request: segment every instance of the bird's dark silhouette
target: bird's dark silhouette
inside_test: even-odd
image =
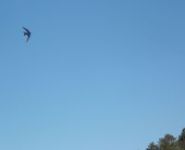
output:
[[[23,31],[25,38],[26,36],[26,42],[28,42],[31,36],[31,32],[27,29],[28,28],[22,27],[24,31],[24,33]]]

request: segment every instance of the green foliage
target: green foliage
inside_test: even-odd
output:
[[[178,139],[178,141],[179,145],[182,150],[185,150],[185,128],[184,128],[181,133]]]
[[[152,142],[152,144],[151,142],[146,150],[159,150],[158,144],[157,146],[156,144]]]
[[[174,136],[170,134],[166,134],[164,137],[159,139],[158,144],[156,144],[153,142],[149,144],[146,150],[185,150],[185,128],[184,128],[178,138],[178,139],[174,137]]]
[[[166,134],[164,137],[159,140],[159,142],[160,150],[174,150],[175,142],[175,137],[172,136],[174,135]]]

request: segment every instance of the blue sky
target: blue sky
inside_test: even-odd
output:
[[[144,150],[151,141],[156,141],[166,133],[170,133],[177,136],[185,125],[184,109],[185,101],[185,58],[185,23],[184,19],[185,13],[185,1],[162,0],[96,0],[90,1],[78,0],[30,0],[0,0],[0,16],[1,20],[0,39],[0,149],[7,150],[62,150],[75,150]],[[22,31],[22,25],[32,30],[32,36],[29,43],[25,43]]]

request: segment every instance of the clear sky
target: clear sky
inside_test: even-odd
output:
[[[185,0],[62,0],[0,0],[0,16],[1,20],[0,27],[0,130],[0,149],[5,150],[144,150],[150,142],[156,141],[166,133],[170,133],[177,136],[185,125],[185,20]],[[25,42],[22,31],[22,25],[32,30],[32,36],[29,43]]]

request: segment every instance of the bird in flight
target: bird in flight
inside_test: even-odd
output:
[[[28,28],[22,27],[24,31],[24,33],[23,31],[25,38],[26,36],[26,42],[28,42],[31,36],[31,32],[27,29]]]

